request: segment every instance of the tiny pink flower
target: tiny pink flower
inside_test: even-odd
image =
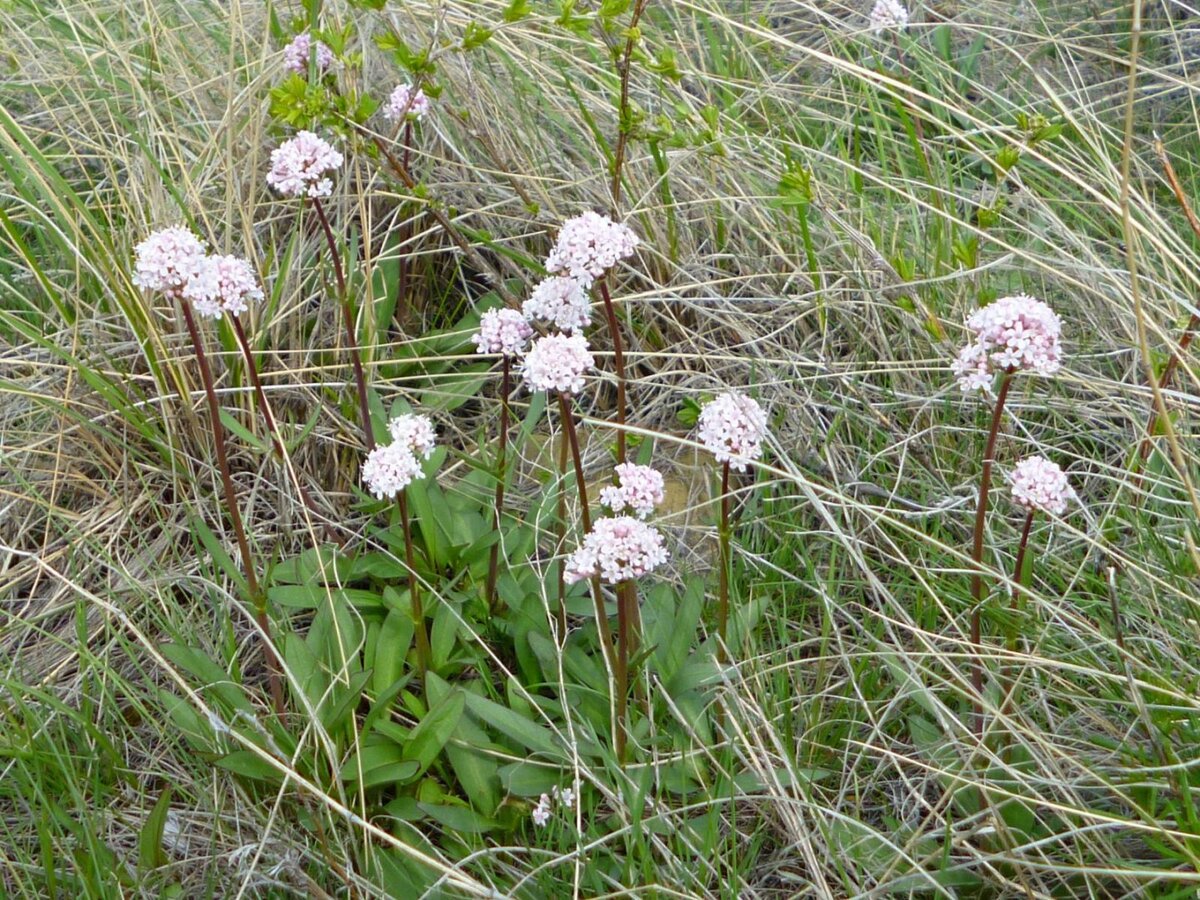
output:
[[[1066,511],[1069,501],[1075,497],[1066,475],[1058,465],[1041,456],[1033,456],[1020,461],[1007,479],[1011,486],[1014,502],[1030,511],[1039,510],[1053,516],[1062,516]]]
[[[582,329],[591,324],[591,304],[583,286],[573,277],[552,275],[539,282],[521,308],[527,319],[547,321],[562,331],[570,332]]]
[[[746,471],[749,462],[760,458],[762,454],[762,444],[767,432],[767,416],[759,404],[748,396],[731,391],[720,394],[701,409],[698,425],[698,438],[715,457],[718,462],[728,462],[735,471]]]
[[[481,318],[480,329],[472,338],[476,346],[476,352],[482,354],[498,354],[510,357],[521,355],[533,333],[533,329],[523,315],[515,309],[501,308],[486,311]]]
[[[538,803],[530,815],[536,827],[544,827],[549,821],[551,817],[551,810],[550,799],[548,795],[544,793],[540,796]]]
[[[425,119],[431,110],[431,103],[424,91],[419,88],[414,91],[413,86],[409,84],[400,84],[393,90],[383,111],[385,118],[392,121],[403,120],[409,120],[420,121]]]
[[[570,809],[574,807],[575,795],[573,789],[569,788],[560,789],[555,785],[551,792],[554,799],[564,807]]]
[[[427,459],[432,455],[436,445],[436,433],[432,422],[427,416],[415,414],[405,414],[392,419],[389,424],[389,431],[395,443],[405,448],[416,457]]]
[[[310,57],[313,50],[313,38],[307,31],[296,36],[284,49],[284,66],[286,70],[302,76],[306,75],[309,70]],[[318,73],[324,75],[332,67],[335,58],[332,49],[318,39],[315,43],[315,59]]]
[[[205,257],[205,246],[187,227],[173,226],[153,232],[136,246],[134,284],[147,290],[160,291],[171,297],[178,297],[191,279],[195,277],[202,265]]]
[[[333,182],[324,174],[339,168],[344,157],[327,142],[310,131],[302,131],[273,151],[271,155],[272,166],[266,181],[281,194],[294,197],[305,196],[316,198],[330,196]]]
[[[578,393],[584,386],[583,374],[594,366],[594,359],[590,352],[588,342],[583,335],[550,334],[535,341],[523,360],[522,373],[531,391],[557,391],[561,393]]]
[[[1061,319],[1045,303],[1027,295],[1022,294],[999,299],[969,316],[967,326],[974,335],[973,341],[962,349],[951,367],[963,392],[990,392],[995,373],[1005,371],[1030,371],[1044,375],[1053,375],[1061,366]]]
[[[199,269],[184,288],[182,294],[199,314],[217,319],[224,313],[238,315],[247,310],[249,301],[260,301],[264,295],[253,269],[246,260],[232,255],[209,256],[203,260]]]
[[[566,274],[577,280],[586,288],[619,261],[633,255],[639,242],[635,233],[627,225],[613,222],[609,217],[589,211],[563,222],[556,242],[546,261],[546,271],[552,274]]]
[[[390,499],[400,493],[414,480],[422,476],[422,469],[411,448],[399,443],[378,446],[371,450],[362,466],[362,478],[368,490],[379,499]]]
[[[619,513],[628,508],[643,519],[650,515],[665,499],[664,480],[663,475],[650,467],[629,463],[623,463],[616,466],[618,485],[605,486],[600,492],[600,501],[614,513]]]
[[[597,519],[581,545],[566,561],[564,576],[566,582],[572,583],[598,575],[605,583],[616,584],[637,578],[650,572],[667,561],[667,554],[661,533],[641,520],[628,516]]]

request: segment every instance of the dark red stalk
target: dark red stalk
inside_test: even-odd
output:
[[[725,461],[722,467],[720,520],[719,533],[719,586],[718,609],[718,633],[721,640],[718,657],[721,662],[727,662],[729,658],[727,644],[728,639],[727,628],[729,608],[729,584],[731,561],[731,500],[729,491],[731,472],[730,461]]]
[[[972,666],[972,683],[975,695],[973,703],[976,735],[981,735],[983,728],[983,711],[982,706],[983,684],[981,618],[981,610],[984,600],[983,567],[983,550],[985,523],[994,459],[994,454],[1006,400],[1014,371],[1010,368],[1003,373],[984,454],[976,518],[974,526],[972,558],[974,565],[971,577],[971,587],[973,602],[970,627],[974,658]]]
[[[398,496],[398,500],[403,532],[410,593],[411,613],[414,625],[419,674],[423,679],[431,662],[431,651],[419,589],[419,581],[416,569],[408,506],[405,493],[401,491]]]
[[[509,423],[510,367],[510,358],[505,354],[502,359],[501,410],[497,467],[497,484],[495,490],[494,513],[494,525],[498,536],[501,530],[506,476],[506,451]],[[493,614],[497,611],[498,599],[496,592],[500,543],[498,539],[491,547],[486,587],[486,595],[490,610]]]
[[[617,463],[624,463],[626,458],[626,384],[623,349],[619,325],[608,288],[606,275],[600,279],[599,284],[607,322],[613,345],[614,366],[617,382]]]
[[[336,240],[320,199],[312,198],[314,207],[322,226],[328,245],[338,287],[339,301],[342,309],[349,350],[356,382],[365,447],[368,452],[376,447],[371,422],[366,384],[356,332],[353,313],[347,291],[346,281]]]
[[[220,408],[211,371],[190,305],[187,301],[180,301],[185,321],[196,351],[198,364],[206,394],[213,431],[214,441],[227,509],[235,534],[243,564],[247,584],[257,621],[261,630],[260,635],[268,670],[268,682],[274,708],[279,717],[284,715],[285,707],[282,686],[279,676],[279,663],[270,639],[270,625],[266,610],[266,595],[261,589],[257,579],[249,545],[239,508],[227,456],[225,431],[220,419]]]

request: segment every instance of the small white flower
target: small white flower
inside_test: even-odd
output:
[[[663,475],[650,467],[628,463],[616,465],[618,484],[604,487],[600,493],[600,501],[614,513],[620,513],[628,507],[639,517],[645,519],[665,500],[665,485]]]
[[[318,198],[329,196],[332,191],[332,180],[324,175],[340,167],[344,157],[327,142],[311,131],[302,131],[272,151],[271,158],[272,167],[267,176],[267,183],[285,196]]]
[[[284,66],[289,71],[302,76],[308,73],[311,53],[313,49],[313,38],[307,31],[296,36],[284,49]],[[315,43],[315,59],[318,72],[323,75],[331,68],[335,60],[334,53],[326,44],[318,40]]]
[[[1066,475],[1058,465],[1042,456],[1033,456],[1019,462],[1012,473],[1007,476],[1015,502],[1028,510],[1040,510],[1052,516],[1061,516],[1066,512],[1069,502],[1075,496]]]
[[[147,290],[160,291],[171,297],[178,297],[184,288],[198,273],[205,261],[205,245],[188,229],[182,226],[173,226],[153,232],[136,246],[134,284]]]
[[[564,580],[570,584],[599,575],[605,583],[616,584],[641,577],[666,562],[668,558],[662,535],[656,529],[628,515],[597,520],[579,548],[567,559],[564,572]]]
[[[888,30],[894,29],[901,30],[908,26],[909,18],[909,12],[903,3],[898,0],[877,0],[869,15],[869,26],[872,32],[878,35]]]
[[[698,433],[699,439],[714,455],[718,462],[729,462],[732,469],[745,472],[749,462],[760,458],[762,454],[762,444],[767,432],[767,417],[760,405],[750,397],[728,390],[703,407],[699,416]]]
[[[419,462],[410,447],[397,443],[378,446],[371,450],[363,464],[361,474],[367,488],[377,499],[391,499],[402,491],[414,480],[422,476],[422,470]]]
[[[552,794],[555,800],[567,809],[573,808],[575,797],[574,791],[570,788],[564,788],[560,790],[556,785],[552,789]]]
[[[476,346],[476,352],[482,354],[498,354],[510,357],[519,356],[523,351],[534,331],[524,316],[515,309],[504,308],[485,311],[482,316],[479,331],[471,337]]]
[[[415,414],[405,414],[392,419],[389,424],[389,431],[395,443],[407,449],[416,457],[427,459],[432,455],[436,445],[436,433],[432,422],[427,416]]]
[[[539,802],[532,811],[531,816],[536,827],[544,827],[550,819],[551,815],[550,797],[544,793],[540,797]]]
[[[635,233],[625,224],[613,222],[609,217],[590,211],[563,222],[556,242],[546,261],[546,271],[552,274],[566,274],[577,280],[586,288],[620,260],[633,255],[639,242]]]
[[[590,300],[583,286],[573,277],[552,275],[539,282],[521,308],[527,319],[550,322],[561,331],[570,332],[582,329],[591,324],[591,307]]]
[[[403,119],[419,121],[426,119],[431,107],[430,100],[424,92],[418,88],[414,93],[412,85],[406,84],[400,84],[392,92],[387,103],[384,108],[384,117],[392,121]]]
[[[554,391],[576,394],[584,388],[584,373],[594,366],[594,359],[590,352],[588,341],[583,335],[550,334],[535,341],[525,357],[522,367],[522,373],[531,391]]]

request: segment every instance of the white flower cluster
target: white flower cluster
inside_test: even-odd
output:
[[[391,121],[402,120],[409,120],[420,121],[425,119],[430,111],[431,103],[424,91],[409,84],[400,84],[393,90],[383,111],[384,117]]]
[[[665,500],[665,485],[663,475],[651,467],[629,463],[616,465],[618,484],[604,487],[600,493],[600,501],[614,513],[620,513],[629,507],[639,518],[645,519]]]
[[[1061,320],[1047,304],[1027,295],[1021,294],[1000,299],[972,313],[966,325],[974,334],[974,340],[962,349],[951,367],[964,392],[980,391],[990,392],[995,373],[999,371],[1031,371],[1044,375],[1053,375],[1061,366]]]
[[[877,0],[869,15],[869,29],[877,35],[889,30],[903,30],[909,23],[909,12],[903,3],[898,0]]]
[[[135,247],[134,284],[145,289],[159,291],[172,299],[182,298],[188,301],[198,314],[217,319],[226,312],[237,316],[247,309],[249,302],[261,300],[264,295],[253,267],[245,259],[228,255],[208,256],[200,239],[189,230],[181,226],[173,226],[153,232]]]
[[[594,358],[591,353],[587,339],[582,335],[550,334],[533,342],[523,361],[522,374],[532,391],[557,391],[561,393],[578,393],[584,386],[583,374],[594,366]]]
[[[728,462],[735,471],[745,471],[750,462],[760,458],[762,454],[762,443],[767,433],[767,417],[765,412],[755,400],[738,392],[728,391],[721,394],[702,408],[698,424],[698,438],[720,463]]]
[[[362,477],[367,488],[377,499],[390,499],[402,491],[413,481],[423,476],[420,458],[429,459],[435,447],[436,435],[431,419],[422,415],[408,414],[394,418],[389,424],[389,431],[393,439],[392,443],[375,447],[368,455],[362,467]]]
[[[1007,476],[1015,502],[1029,511],[1040,510],[1052,516],[1061,516],[1066,512],[1069,501],[1075,496],[1065,474],[1059,466],[1042,456],[1033,456],[1019,462],[1012,473]]]
[[[545,321],[562,331],[569,332],[580,330],[591,324],[591,305],[586,290],[576,279],[566,276],[552,275],[539,282],[521,308],[526,319]]]
[[[480,329],[472,338],[476,346],[476,352],[482,354],[496,354],[512,357],[520,356],[533,333],[533,329],[522,313],[510,308],[487,310],[481,318]]]
[[[310,60],[313,53],[314,40],[307,31],[296,36],[284,49],[284,63],[285,69],[298,75],[304,76],[308,73]],[[318,72],[322,75],[328,72],[333,65],[335,58],[332,49],[319,40],[315,40],[315,60]]]
[[[563,273],[577,280],[586,288],[618,262],[634,253],[639,242],[635,233],[626,225],[614,222],[608,217],[593,211],[588,211],[564,222],[554,246],[546,260],[546,270],[553,274]]]
[[[581,545],[567,560],[564,577],[568,584],[599,575],[604,582],[615,584],[635,579],[650,572],[667,561],[668,556],[662,535],[654,528],[630,515],[597,519]]]
[[[325,174],[340,167],[344,157],[327,142],[312,132],[302,131],[271,152],[271,168],[267,176],[267,183],[285,196],[297,197],[304,196],[315,198],[330,196],[333,182]]]

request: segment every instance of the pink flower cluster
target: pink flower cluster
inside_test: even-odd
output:
[[[1070,500],[1075,496],[1066,475],[1058,465],[1042,456],[1033,456],[1020,461],[1008,478],[1015,503],[1030,511],[1039,510],[1053,516],[1060,516],[1065,513]]]
[[[569,788],[560,789],[554,785],[550,794],[542,793],[537,804],[531,813],[531,817],[536,827],[544,827],[551,818],[553,806],[556,803],[567,809],[572,809],[574,805],[575,793],[573,789]]]
[[[407,414],[393,418],[389,424],[389,431],[393,439],[393,443],[378,446],[370,451],[362,467],[362,476],[367,489],[379,499],[388,499],[395,496],[423,474],[420,458],[429,459],[435,447],[436,434],[431,420],[424,415]]]
[[[645,519],[665,500],[665,488],[663,475],[651,467],[629,463],[623,463],[616,466],[618,484],[604,487],[600,493],[600,501],[614,513],[619,513],[628,508],[639,517]]]
[[[746,471],[748,463],[762,456],[762,444],[767,432],[767,417],[765,412],[754,399],[736,392],[729,391],[721,394],[703,407],[699,416],[698,429],[699,440],[715,457],[718,462],[728,462],[735,471]]]
[[[325,174],[340,167],[344,157],[327,142],[312,132],[302,130],[271,153],[271,169],[267,176],[267,182],[281,194],[294,197],[305,196],[316,198],[329,196],[332,189],[332,182]]]
[[[498,354],[510,357],[519,356],[523,351],[534,331],[524,316],[513,308],[487,310],[481,318],[480,331],[471,337],[476,346],[476,352],[482,354]]]
[[[134,284],[144,289],[162,292],[172,298],[178,297],[201,268],[206,254],[205,246],[190,230],[182,226],[173,226],[153,232],[136,246]]]
[[[888,30],[903,29],[909,24],[909,12],[903,3],[898,0],[877,0],[869,15],[869,27],[873,33],[878,34]]]
[[[591,324],[591,306],[586,291],[575,278],[564,276],[552,275],[539,282],[521,308],[527,319],[548,321],[561,331],[568,332],[580,330]]]
[[[579,548],[568,558],[563,576],[567,583],[572,583],[599,575],[606,583],[615,584],[638,578],[668,561],[662,535],[656,529],[631,516],[619,516],[597,520]]]
[[[630,256],[635,252],[638,242],[636,234],[626,225],[614,222],[608,217],[591,210],[563,222],[556,242],[546,261],[546,270],[553,274],[566,274],[580,282],[583,287],[590,287],[592,283],[620,260]]]
[[[296,36],[284,49],[284,65],[286,70],[302,76],[308,74],[310,61],[313,51],[313,38],[307,31]],[[315,43],[315,59],[318,72],[323,75],[332,67],[335,58],[332,49],[318,39]]]
[[[420,121],[426,119],[431,107],[430,100],[421,88],[414,89],[411,84],[400,84],[393,90],[383,111],[386,118],[392,121],[401,120],[411,120]]]
[[[248,301],[260,301],[264,295],[252,266],[244,259],[230,255],[218,255],[204,258],[195,274],[183,288],[182,294],[199,314],[216,319],[226,312],[236,316],[248,310]]]
[[[522,373],[531,391],[557,391],[561,393],[578,393],[584,386],[583,374],[595,365],[587,339],[582,335],[550,334],[535,341],[523,360]]]
[[[996,371],[1025,370],[1044,375],[1054,374],[1061,366],[1061,319],[1045,303],[1027,295],[1021,294],[1000,299],[976,311],[967,321],[967,327],[974,333],[974,340],[961,350],[952,367],[963,392],[979,391],[990,392]]]

